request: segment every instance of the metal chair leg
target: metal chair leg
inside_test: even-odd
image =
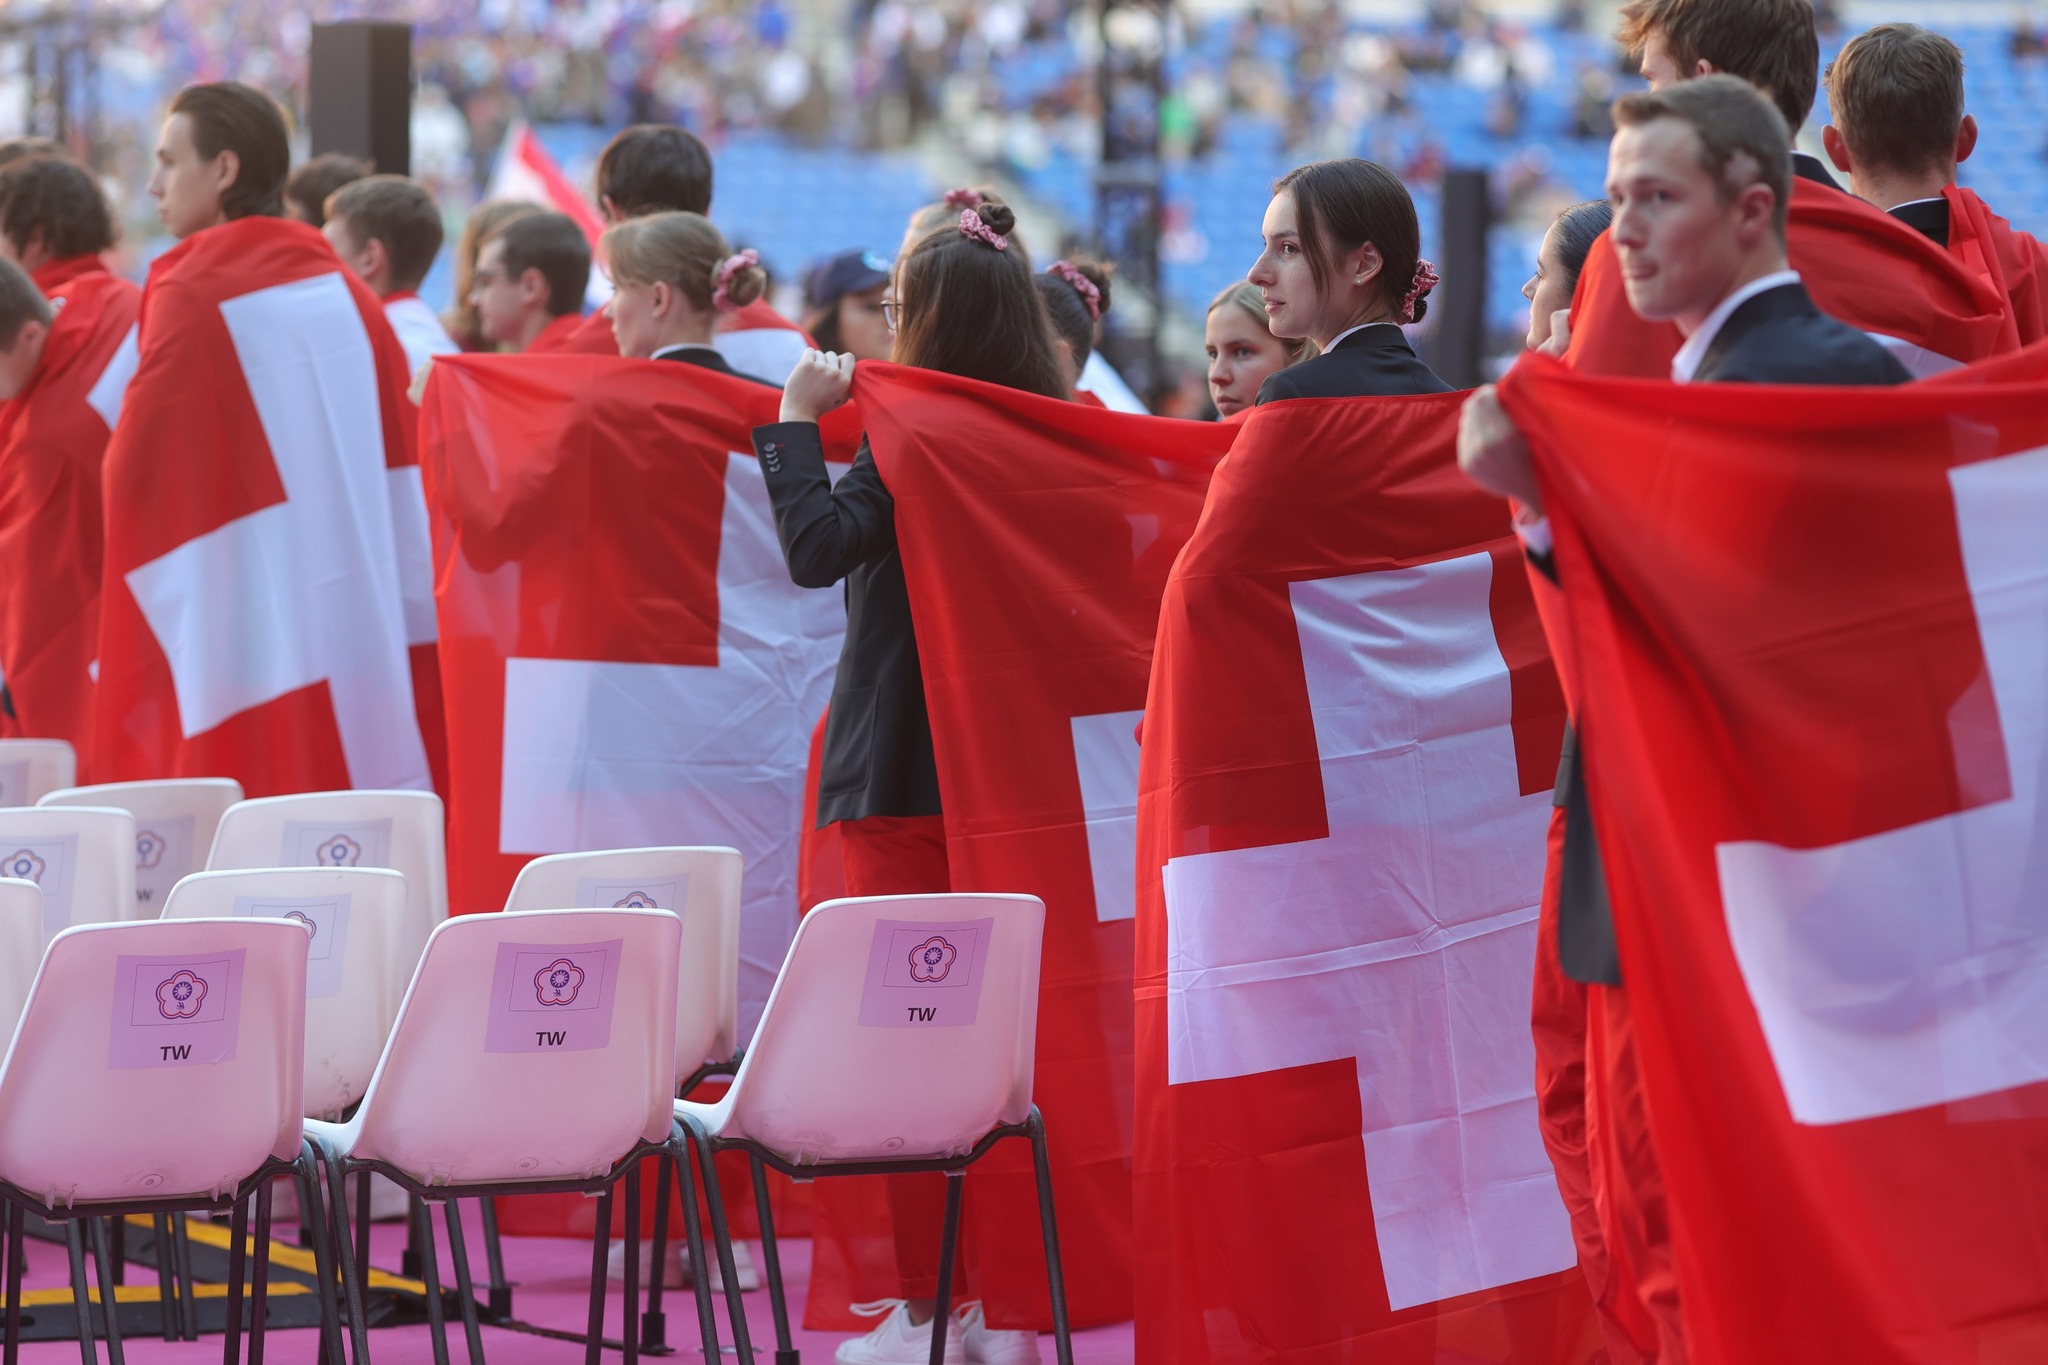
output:
[[[331,1229],[323,1229],[318,1226],[321,1220],[319,1206],[315,1205],[316,1230],[329,1234],[316,1239],[316,1245],[324,1246],[332,1264],[338,1264],[344,1292],[345,1312],[349,1333],[353,1365],[367,1365],[370,1359],[367,1326],[365,1319],[363,1278],[357,1274],[354,1258],[350,1251],[349,1217],[340,1158],[326,1155],[319,1163],[325,1167],[332,1221]],[[335,1365],[341,1365],[337,1339]]]
[[[946,1195],[936,1296],[931,1328],[930,1365],[944,1365],[945,1348],[950,1326],[953,1282],[964,1178],[959,1172],[947,1172],[946,1177]]]
[[[800,1365],[800,1353],[792,1344],[784,1286],[765,1163],[750,1152],[749,1160],[762,1240],[764,1261],[777,1340],[775,1365]]]
[[[439,1277],[438,1256],[433,1228],[431,1206],[421,1200],[417,1205],[420,1261],[426,1294],[429,1330],[433,1348],[434,1365],[450,1365],[443,1298]]]
[[[610,1237],[610,1219],[613,1200],[611,1187],[607,1187],[599,1197],[596,1212],[596,1224],[593,1235],[593,1263],[586,1343],[585,1365],[600,1365],[603,1341],[602,1334]]]
[[[238,1365],[240,1355],[245,1278],[247,1273],[247,1201],[238,1201],[234,1206],[230,1221],[230,1245],[224,1325],[224,1365]]]
[[[753,1365],[754,1356],[731,1247],[731,1240],[724,1211],[710,1144],[693,1130],[689,1130],[697,1160],[698,1172],[711,1218],[713,1238],[738,1357],[742,1365]],[[700,1261],[693,1268],[693,1274],[702,1274]]]
[[[624,1268],[622,1303],[622,1334],[624,1365],[638,1365],[639,1339],[633,1320],[634,1310],[639,1301],[639,1268],[640,1177],[638,1160],[628,1163],[624,1178]]]
[[[342,1346],[343,1331],[341,1298],[336,1282],[336,1270],[317,1193],[320,1187],[322,1158],[309,1141],[302,1140],[301,1152],[293,1175],[298,1202],[297,1213],[301,1238],[310,1237],[315,1263],[315,1283],[320,1315],[320,1346],[317,1356],[318,1365],[347,1365]],[[316,1196],[308,1201],[309,1189]]]
[[[495,1322],[508,1322],[512,1315],[512,1288],[505,1278],[502,1249],[494,1198],[488,1196],[478,1200],[488,1277],[488,1317]]]
[[[91,1314],[91,1307],[85,1272],[83,1234],[78,1220],[68,1221],[66,1227],[67,1249],[81,1355],[83,1365],[98,1365]]]
[[[1032,1149],[1053,1318],[1057,1365],[1073,1365],[1073,1359],[1062,1263],[1059,1247],[1048,1151],[1042,1115],[1034,1105],[1026,1122]]]
[[[422,1279],[422,1265],[417,1235],[419,1210],[421,1202],[416,1196],[408,1195],[407,1240],[401,1258],[401,1272],[407,1278]]]
[[[355,1208],[355,1253],[360,1277],[366,1285],[370,1264],[372,1215],[371,1214],[372,1172],[365,1170],[358,1173]]]
[[[6,1313],[4,1339],[4,1365],[18,1365],[21,1324],[21,1303],[23,1279],[25,1270],[24,1247],[25,1213],[10,1201],[5,1207],[5,1236],[7,1247]]]
[[[703,1354],[707,1363],[720,1359],[720,1348],[708,1274],[702,1272],[708,1264],[705,1255],[694,1177],[688,1164],[687,1140],[679,1134],[671,1139],[669,1151],[663,1160],[674,1164],[684,1218],[686,1245],[692,1268],[693,1293],[697,1309]]]
[[[656,1158],[655,1204],[652,1231],[652,1253],[646,1309],[641,1319],[641,1349],[646,1352],[666,1354],[665,1314],[663,1306],[668,1235],[668,1210],[673,1184],[673,1174],[669,1158],[665,1155]]]
[[[180,1331],[173,1265],[173,1244],[168,1216],[161,1214],[153,1215],[153,1243],[158,1275],[160,1324],[162,1337],[167,1342],[177,1340]]]
[[[186,1215],[177,1212],[170,1217],[175,1248],[182,1340],[196,1342],[200,1337],[189,1232]]]
[[[254,1262],[251,1293],[251,1320],[248,1365],[263,1365],[267,1327],[268,1261],[271,1232],[273,1187],[271,1180],[266,1178],[259,1184],[255,1195]]]
[[[444,1206],[445,1216],[466,1342],[471,1365],[485,1365],[474,1286],[471,1277],[459,1201],[451,1199]]]
[[[123,1343],[118,1321],[118,1305],[111,1256],[108,1220],[104,1218],[87,1219],[101,1300],[101,1309],[110,1365],[125,1365]]]

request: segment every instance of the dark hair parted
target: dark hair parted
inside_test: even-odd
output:
[[[897,291],[901,314],[891,360],[1057,398],[1067,398],[1068,390],[1053,349],[1051,329],[1042,296],[1022,251],[999,249],[948,224],[926,234],[905,255],[898,268]],[[985,204],[977,211],[989,230],[1005,238],[1015,226],[1015,214],[1005,205]]]
[[[280,107],[271,97],[250,86],[233,81],[187,86],[173,99],[169,113],[187,116],[195,149],[202,159],[212,160],[225,151],[235,152],[238,167],[235,180],[221,196],[221,212],[226,219],[281,215],[283,192],[290,165],[290,152],[286,122]]]
[[[18,338],[23,327],[32,320],[47,327],[53,323],[55,314],[49,302],[37,289],[27,272],[5,257],[0,257],[0,347],[12,348]]]
[[[1856,163],[1894,171],[1919,172],[1946,164],[1954,155],[1965,108],[1963,54],[1955,43],[1943,35],[1909,24],[1881,24],[1850,40],[1824,73],[1832,118]]]
[[[1611,226],[1613,213],[1609,200],[1601,199],[1581,203],[1568,207],[1557,216],[1551,229],[1557,248],[1557,261],[1574,285],[1597,238]]]
[[[44,156],[24,158],[0,165],[0,231],[14,246],[17,256],[34,245],[55,258],[102,254],[113,247],[116,240],[114,221],[98,182],[86,168],[65,158]]]
[[[516,280],[532,269],[539,272],[549,289],[548,312],[556,317],[579,312],[588,287],[592,260],[589,242],[576,222],[565,214],[545,211],[512,219],[488,239],[502,243],[500,263],[508,278]]]
[[[329,152],[313,157],[294,170],[286,181],[285,196],[288,207],[294,216],[317,227],[325,223],[327,201],[338,189],[373,174],[374,166],[366,160],[338,152]]]
[[[1688,123],[1699,139],[1701,167],[1714,179],[1719,197],[1725,204],[1753,183],[1764,183],[1774,192],[1774,224],[1781,241],[1784,237],[1792,179],[1789,132],[1780,113],[1755,86],[1736,76],[1717,74],[1672,85],[1660,91],[1635,92],[1619,98],[1612,107],[1616,128],[1629,129],[1666,118]]]
[[[713,165],[704,143],[689,131],[671,125],[643,124],[627,127],[612,138],[599,157],[595,173],[595,189],[601,204],[609,198],[615,218],[620,220],[665,211],[677,211],[708,215],[713,194]]]
[[[1819,64],[1819,48],[1812,0],[1630,0],[1621,7],[1617,40],[1633,56],[1640,58],[1652,37],[1660,38],[1682,79],[1689,77],[1703,59],[1717,72],[1741,77],[1766,93],[1794,133],[1804,124],[1814,104]]]
[[[393,175],[377,175],[351,181],[329,195],[323,209],[325,217],[339,223],[358,244],[374,240],[382,243],[390,268],[390,285],[395,291],[415,291],[430,269],[445,237],[440,212],[427,188],[410,178]]]
[[[1069,256],[1064,262],[1082,275],[1097,291],[1096,312],[1092,314],[1079,286],[1051,270],[1033,276],[1043,298],[1055,338],[1066,340],[1076,370],[1086,364],[1093,351],[1097,314],[1106,315],[1110,306],[1113,269],[1109,264],[1078,256]]]
[[[1420,229],[1412,198],[1398,177],[1377,163],[1359,157],[1314,162],[1294,169],[1274,183],[1273,194],[1288,193],[1295,202],[1297,235],[1320,296],[1329,293],[1331,271],[1338,257],[1369,242],[1377,248],[1383,264],[1375,282],[1392,318],[1398,318],[1414,279],[1420,256]],[[1413,321],[1420,322],[1426,313],[1426,292],[1415,299]]]

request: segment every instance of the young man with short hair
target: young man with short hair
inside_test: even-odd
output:
[[[377,175],[352,182],[328,197],[322,231],[342,261],[377,294],[415,372],[435,355],[454,353],[458,349],[431,308],[416,293],[441,247],[444,231],[438,207],[424,186],[404,176]]]
[[[338,152],[329,152],[312,157],[291,173],[286,184],[284,194],[287,216],[317,228],[324,226],[326,203],[333,194],[345,185],[373,174],[374,167],[366,160]]]
[[[41,156],[18,159],[0,166],[0,252],[29,272],[38,289],[47,294],[80,275],[105,271],[103,256],[116,242],[114,221],[98,182],[87,169],[65,158]]]
[[[548,212],[515,219],[485,241],[479,253],[471,295],[484,339],[524,354],[545,354],[567,350],[566,343],[583,322],[580,309],[592,259],[588,242],[574,220],[563,214]]]
[[[2016,344],[2025,345],[2048,335],[2048,248],[1991,211],[1974,192],[1957,185],[1957,166],[1972,154],[1979,136],[1976,120],[1964,110],[1964,54],[1943,35],[1909,24],[1882,24],[1851,40],[1824,73],[1833,123],[1822,130],[1824,145],[1834,165],[1848,176],[1852,192],[1924,234],[1937,245],[1986,274],[2011,302]]]

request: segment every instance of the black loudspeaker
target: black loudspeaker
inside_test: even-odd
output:
[[[1447,171],[1443,182],[1439,272],[1442,283],[1430,298],[1430,315],[1437,325],[1429,348],[1432,367],[1455,388],[1474,387],[1485,380],[1488,241],[1493,219],[1488,174],[1484,169],[1458,168]]]
[[[369,159],[379,173],[410,174],[411,26],[403,23],[347,22],[312,26],[308,111],[311,154],[338,152]]]

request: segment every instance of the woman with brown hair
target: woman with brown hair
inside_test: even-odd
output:
[[[1094,350],[1097,328],[1110,305],[1113,271],[1109,264],[1077,256],[1055,262],[1034,279],[1045,302],[1057,352],[1070,389],[1078,399],[1100,406],[1100,400],[1080,389],[1082,375]]]
[[[1285,341],[1272,334],[1260,290],[1246,280],[1227,286],[1212,299],[1205,316],[1205,347],[1209,393],[1221,421],[1239,421],[1249,414],[1266,379],[1281,370],[1320,354],[1316,344],[1305,337]]]
[[[453,302],[441,318],[450,337],[465,353],[498,349],[483,337],[480,320],[471,299],[478,259],[486,242],[510,222],[542,212],[541,206],[530,202],[513,200],[495,200],[478,205],[467,217],[454,252]]]
[[[674,360],[730,375],[738,375],[716,348],[713,339],[720,316],[735,314],[764,295],[768,279],[753,250],[734,252],[722,232],[704,216],[690,212],[662,212],[617,223],[604,233],[601,243],[616,291],[608,309],[620,356]]]
[[[816,824],[839,826],[847,894],[870,895],[950,891],[945,830],[921,669],[891,499],[865,442],[837,486],[828,479],[817,420],[850,396],[853,356],[807,351],[785,387],[780,422],[753,433],[791,577],[800,586],[822,588],[845,582],[848,625],[825,727]],[[1010,241],[1015,217],[1006,206],[983,201],[922,235],[900,258],[895,287],[893,360],[1064,400],[1068,395],[1041,297],[1022,252]],[[890,1176],[889,1194],[902,1299],[871,1334],[842,1344],[836,1358],[845,1365],[917,1365],[929,1357],[943,1199],[942,1179]],[[993,1364],[1038,1359],[1031,1333],[989,1331],[973,1304],[948,1329],[949,1343],[960,1340],[967,1359]],[[973,1291],[962,1285],[957,1301],[970,1301]]]
[[[1421,258],[1419,226],[1412,199],[1398,178],[1375,162],[1354,158],[1310,163],[1277,180],[1262,228],[1264,248],[1246,278],[1259,288],[1273,337],[1313,340],[1323,353],[1269,377],[1259,389],[1257,403],[1297,397],[1330,397],[1448,392],[1451,388],[1416,357],[1401,327],[1421,320],[1438,277],[1431,263]]]

